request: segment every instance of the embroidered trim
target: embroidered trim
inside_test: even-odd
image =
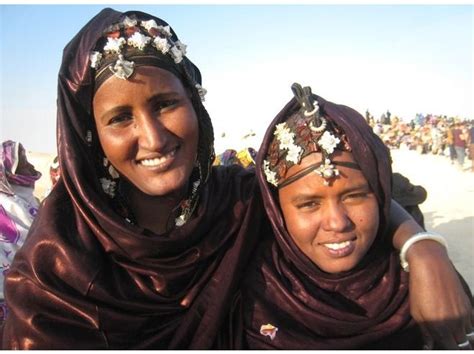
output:
[[[324,180],[324,185],[329,185],[330,180],[339,176],[339,171],[331,161],[331,155],[341,142],[341,139],[344,140],[343,148],[350,151],[350,147],[347,142],[344,133],[333,127],[329,129],[327,119],[321,115],[318,103],[311,91],[310,87],[301,88],[301,85],[295,83],[291,86],[296,99],[301,104],[300,113],[285,122],[276,124],[274,134],[275,138],[269,146],[267,157],[263,162],[262,168],[268,182],[278,188],[279,182],[285,175],[287,170],[292,166],[300,163],[302,158],[312,152],[321,152],[322,156],[322,161],[320,166],[314,172],[321,176]]]
[[[167,55],[172,58],[175,64],[182,63],[187,51],[187,46],[179,40],[173,41],[171,29],[169,25],[165,26],[158,25],[155,20],[141,21],[139,22],[135,19],[125,17],[122,22],[110,27],[107,34],[107,42],[103,48],[103,54],[99,51],[93,51],[90,55],[90,66],[94,69],[98,69],[104,59],[104,54],[115,54],[118,56],[115,62],[108,66],[116,77],[126,80],[133,74],[135,67],[134,62],[127,60],[124,56],[123,50],[126,45],[133,47],[141,51],[145,51],[149,48],[155,48],[160,54]],[[207,91],[195,82],[195,84],[202,102]],[[100,72],[96,73],[96,77],[102,73],[102,68]]]

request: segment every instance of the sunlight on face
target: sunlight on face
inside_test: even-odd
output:
[[[279,190],[279,201],[288,231],[299,248],[307,256],[322,270],[329,273],[337,273],[347,271],[355,267],[367,253],[376,236],[379,223],[379,212],[377,200],[361,171],[343,166],[337,166],[341,174],[328,186],[323,185],[324,179],[315,173],[311,173],[284,187]],[[299,165],[292,166],[288,171],[286,177],[290,176],[312,164],[321,161],[321,154],[315,153],[304,158]],[[347,152],[336,152],[331,160],[354,162],[352,154]]]
[[[197,153],[198,135],[198,126],[197,117],[187,92],[178,78],[168,71],[153,66],[142,66],[136,68],[131,80],[123,80],[112,76],[98,89],[93,102],[93,108],[99,139],[105,154],[112,165],[139,190],[146,194],[154,196],[163,196],[178,192],[185,187],[195,163]]]

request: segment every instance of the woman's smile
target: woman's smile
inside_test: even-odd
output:
[[[288,231],[298,247],[322,270],[329,273],[338,273],[347,271],[355,267],[362,259],[370,248],[377,234],[379,222],[379,213],[377,201],[361,171],[340,166],[341,175],[334,180],[331,186],[324,185],[322,176],[312,173],[299,179],[279,190],[280,204]],[[302,159],[301,163],[292,167],[288,171],[288,175],[292,175],[321,160],[320,153],[313,153]],[[339,151],[335,153],[337,161],[355,162],[351,153]]]
[[[338,242],[331,242],[319,243],[319,245],[323,247],[325,252],[326,252],[327,256],[335,258],[345,257],[350,255],[356,248],[356,244],[357,238],[355,237],[349,240]]]
[[[179,145],[170,151],[164,154],[157,156],[151,156],[139,159],[137,159],[137,164],[155,172],[162,172],[169,168],[173,163],[175,161],[175,157],[179,149]]]
[[[94,98],[93,107],[99,138],[106,157],[119,173],[140,191],[150,196],[159,196],[182,195],[182,191],[187,187],[188,181],[196,161],[199,133],[197,117],[188,92],[178,78],[168,71],[153,66],[141,66],[136,68],[133,77],[128,80],[122,80],[113,76],[100,86]]]

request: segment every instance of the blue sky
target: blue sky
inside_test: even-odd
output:
[[[206,105],[215,126],[217,153],[228,146],[239,144],[239,138],[252,130],[257,133],[252,145],[258,148],[258,141],[271,120],[291,97],[290,85],[295,81],[312,86],[314,92],[331,101],[346,104],[364,113],[367,108],[377,117],[388,109],[394,114],[409,120],[418,112],[473,118],[473,5],[192,5],[121,5],[106,5],[122,11],[133,9],[149,12],[169,22],[183,42],[188,45],[188,56],[202,71],[203,85],[208,91]],[[22,142],[29,151],[55,152],[56,82],[63,48],[84,24],[105,6],[98,5],[0,5],[0,140],[12,139]],[[225,131],[226,139],[220,138]]]

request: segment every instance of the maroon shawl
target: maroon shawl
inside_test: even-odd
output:
[[[420,349],[422,345],[421,333],[414,325],[409,312],[407,274],[401,271],[397,255],[391,248],[391,241],[385,234],[390,202],[390,180],[391,172],[389,151],[372,131],[360,114],[348,107],[328,102],[317,96],[319,107],[325,117],[343,129],[347,136],[354,157],[375,194],[379,203],[381,223],[377,237],[367,255],[357,267],[342,274],[329,274],[322,271],[300,251],[287,232],[274,189],[266,180],[262,167],[276,124],[283,122],[300,107],[295,99],[291,100],[270,125],[261,146],[257,160],[257,173],[265,207],[275,236],[270,235],[259,245],[257,253],[248,269],[242,292],[242,302],[244,317],[244,339],[249,349],[336,349],[403,348]],[[273,339],[260,333],[261,325],[271,324],[279,329]]]
[[[228,340],[222,330],[228,327],[228,307],[232,302],[242,271],[257,240],[261,213],[254,208],[256,183],[254,174],[237,167],[213,169],[207,183],[201,192],[200,200],[192,218],[183,226],[163,235],[157,235],[125,221],[111,206],[98,181],[96,157],[86,145],[86,130],[94,127],[91,112],[93,81],[89,64],[89,54],[105,28],[118,20],[122,14],[106,8],[90,21],[66,47],[59,75],[58,102],[58,144],[61,178],[42,207],[30,231],[28,239],[17,255],[6,280],[6,300],[10,309],[4,329],[3,347],[16,349],[185,348],[210,348],[222,345]],[[162,20],[146,15],[161,24]]]

